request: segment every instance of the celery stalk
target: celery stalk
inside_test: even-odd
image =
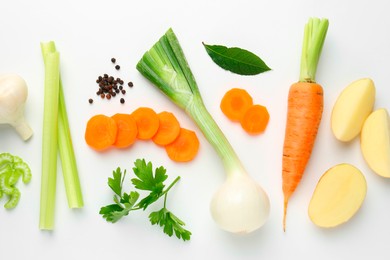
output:
[[[58,119],[59,73],[59,52],[53,52],[45,55],[45,77],[44,100],[44,111],[42,141],[42,168],[41,187],[40,210],[40,218],[39,225],[40,229],[52,230],[54,225],[55,198],[56,188],[57,156],[57,148],[58,144],[57,140],[58,126]]]
[[[64,97],[62,82],[60,76],[59,85],[59,92],[58,125],[58,147],[59,149],[66,192],[68,203],[69,208],[83,208],[83,198],[81,188],[73,146],[70,132],[68,119],[65,100]],[[55,43],[52,41],[41,44],[42,50],[42,54],[45,62],[46,61],[45,57],[47,53],[55,52],[56,50]]]
[[[58,130],[58,142],[61,161],[62,169],[66,191],[68,203],[69,208],[83,208],[83,199],[77,166],[74,152],[71,138],[67,114],[63,91],[62,82],[60,79],[59,107]]]

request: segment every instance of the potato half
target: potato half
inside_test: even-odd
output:
[[[323,174],[318,183],[315,189],[309,205],[308,213],[311,220],[316,226],[327,228],[334,227],[346,222],[356,213],[361,206],[365,198],[367,190],[367,186],[365,178],[359,169],[349,164],[340,164],[333,167]]]
[[[371,113],[364,123],[361,135],[361,150],[364,158],[369,166],[374,172],[383,177],[390,178],[390,118],[387,110],[382,108],[375,111]]]
[[[339,140],[345,142],[351,141],[353,139],[359,134],[363,125],[364,121],[369,115],[372,112],[375,100],[375,87],[373,82],[370,78],[365,78],[354,81],[343,90],[336,101],[332,111],[331,120],[331,127],[335,137]]]

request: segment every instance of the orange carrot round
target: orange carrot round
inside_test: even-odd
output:
[[[110,117],[115,120],[115,121],[117,125],[117,132],[116,139],[113,145],[118,148],[125,148],[131,146],[136,140],[136,139],[138,132],[136,122],[132,115],[128,114],[124,114],[118,113]]]
[[[133,110],[132,115],[136,122],[138,130],[137,138],[143,140],[148,140],[152,138],[157,132],[159,127],[159,119],[156,113],[153,109],[146,107],[140,107],[134,111]]]
[[[110,117],[103,115],[99,114],[92,117],[87,123],[85,134],[85,139],[87,144],[92,148],[98,151],[101,151],[110,147],[115,141],[117,133],[117,125],[114,119]]]
[[[195,158],[199,149],[199,141],[195,132],[181,127],[179,135],[173,142],[165,146],[165,149],[170,159],[177,162],[186,162],[190,161]]]
[[[253,105],[253,100],[252,98],[246,90],[237,88],[234,88],[228,91],[227,91],[221,101],[220,106],[220,107],[222,111],[225,115],[227,117],[231,120],[234,121],[240,121],[244,115],[247,110]]]
[[[180,124],[176,117],[172,113],[164,111],[157,114],[157,115],[159,119],[159,127],[157,133],[152,137],[153,142],[157,144],[162,146],[167,145],[173,142],[178,136],[180,132]]]
[[[256,134],[262,133],[266,128],[270,117],[267,108],[263,106],[259,105],[252,105],[246,112],[242,118],[240,122],[243,129],[248,133],[253,135]]]

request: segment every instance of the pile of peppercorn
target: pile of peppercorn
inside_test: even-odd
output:
[[[96,80],[97,85],[98,83],[99,88],[96,94],[102,98],[102,99],[106,98],[107,99],[115,98],[117,95],[122,94],[122,95],[126,94],[126,90],[123,87],[124,82],[121,78],[117,77],[116,80],[114,77],[107,74],[102,75],[104,76],[99,76]],[[133,87],[133,83],[131,82],[126,83],[129,87]],[[125,103],[125,99],[121,97],[120,102],[121,104]],[[110,62],[115,63],[116,62],[116,58],[112,58]],[[118,70],[120,69],[119,64],[114,67]],[[93,99],[91,98],[90,97],[89,102],[91,104],[93,103]]]

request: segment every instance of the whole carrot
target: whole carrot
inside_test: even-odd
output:
[[[305,27],[302,51],[300,77],[299,81],[290,87],[288,98],[288,106],[285,136],[283,151],[282,171],[284,202],[283,228],[285,231],[286,223],[286,217],[288,201],[298,185],[301,179],[313,148],[322,115],[323,107],[323,90],[321,86],[315,82],[315,76],[318,62],[326,35],[329,23],[327,19],[311,18]]]

